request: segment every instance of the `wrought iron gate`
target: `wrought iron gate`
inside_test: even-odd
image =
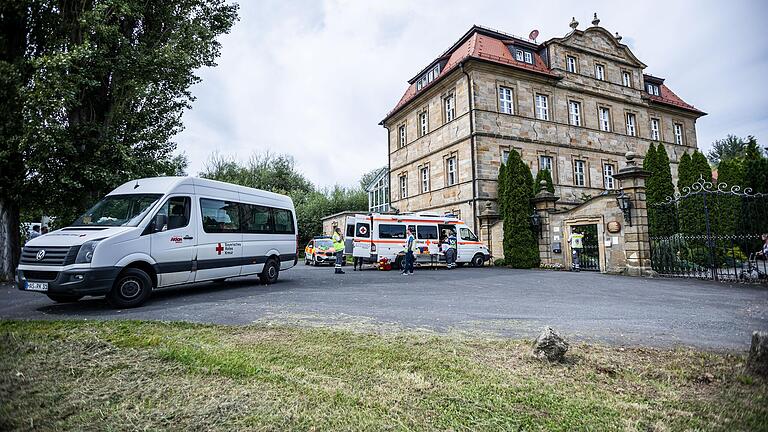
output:
[[[597,224],[588,224],[584,225],[576,225],[571,227],[573,231],[584,235],[582,242],[583,246],[579,257],[581,270],[585,270],[600,271],[599,246],[597,228]]]
[[[724,183],[714,184],[701,177],[696,183],[667,198],[665,202],[650,206],[648,211],[652,266],[655,271],[664,276],[698,278],[725,281],[736,281],[768,283],[768,261],[758,253],[764,245],[763,234],[768,233],[768,194],[753,194],[749,188],[744,189],[739,186],[730,187]]]

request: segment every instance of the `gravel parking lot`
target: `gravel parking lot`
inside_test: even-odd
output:
[[[543,326],[550,325],[576,340],[607,342],[611,344],[663,346],[685,345],[715,349],[747,349],[752,330],[768,330],[768,289],[762,287],[721,284],[707,281],[633,278],[586,272],[577,273],[496,268],[424,269],[411,276],[402,276],[396,271],[384,272],[373,270],[354,272],[347,266],[347,275],[335,275],[330,267],[313,268],[300,265],[282,273],[277,284],[262,287],[255,278],[244,278],[223,283],[203,283],[157,291],[144,307],[126,310],[112,310],[102,298],[86,298],[75,304],[56,304],[43,295],[18,291],[12,285],[2,285],[0,292],[0,319],[126,319],[184,321],[230,324],[247,324],[255,322],[296,323],[310,325],[331,325],[371,331],[413,330],[472,335],[534,338]]]

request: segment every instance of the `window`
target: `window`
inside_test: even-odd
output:
[[[531,52],[525,51],[524,52],[524,60],[526,63],[533,64],[533,57]]]
[[[398,130],[399,142],[399,148],[405,147],[406,143],[406,125],[404,124],[400,126],[399,126]]]
[[[435,79],[436,79],[440,72],[440,64],[436,65],[429,71],[419,79],[416,84],[418,90],[420,90]]]
[[[549,120],[548,109],[548,96],[540,94],[536,94],[535,98],[536,114],[536,118],[543,120]]]
[[[509,158],[510,152],[510,150],[503,150],[501,159],[502,163],[506,164]]]
[[[613,176],[614,172],[614,164],[605,163],[603,167],[604,185],[606,190],[610,190],[614,189],[614,180]]]
[[[463,227],[459,229],[460,233],[460,236],[461,240],[470,241],[478,241],[478,239],[476,235],[474,235],[470,229]]]
[[[604,66],[599,64],[595,64],[595,78],[601,81],[605,79],[605,75]]]
[[[428,130],[428,115],[427,111],[424,111],[419,114],[419,118],[420,136],[423,136],[427,134]]]
[[[551,156],[545,156],[541,155],[543,156],[539,156],[539,170],[549,170],[551,174],[552,172],[552,168],[553,160]]]
[[[420,168],[421,190],[422,194],[429,191],[429,168],[430,167],[427,166]]]
[[[389,205],[389,179],[388,175],[382,175],[376,183],[368,187],[369,201],[369,212],[382,212],[387,210]]]
[[[162,227],[156,227],[161,231],[171,230],[188,226],[190,215],[191,199],[188,197],[171,197],[166,201],[158,211],[156,215],[162,215],[166,216],[166,224]]]
[[[659,96],[660,92],[659,91],[659,86],[655,84],[647,83],[646,85],[646,89],[648,93],[652,95]]]
[[[510,114],[514,114],[513,100],[512,93],[512,89],[507,87],[499,87],[499,109],[501,113]]]
[[[651,121],[651,139],[655,141],[659,141],[660,139],[660,123],[658,119],[652,118]]]
[[[418,225],[416,228],[417,239],[422,240],[438,240],[438,231],[437,226],[429,225]]]
[[[203,224],[203,228],[206,233],[235,233],[240,231],[240,224],[239,207],[237,203],[233,202],[219,200],[207,199],[200,199]]]
[[[456,156],[446,159],[446,178],[447,186],[451,186],[457,184],[456,160]]]
[[[581,126],[581,104],[576,101],[569,101],[569,116],[570,124],[576,126]]]
[[[622,74],[622,81],[623,85],[627,87],[631,87],[631,74],[628,72],[624,71]]]
[[[278,234],[294,234],[295,232],[292,213],[288,210],[284,209],[271,209],[273,215],[274,223],[274,228],[273,233]]]
[[[576,186],[585,186],[585,162],[582,160],[574,160],[574,181]]]
[[[450,96],[445,97],[444,102],[444,111],[445,119],[446,123],[452,121],[455,117],[455,98],[453,94],[448,95]]]
[[[370,236],[370,232],[369,225],[368,223],[364,223],[358,222],[356,225],[355,232],[355,236],[358,237],[365,238],[369,238]]]
[[[609,109],[604,107],[599,107],[599,119],[600,129],[604,131],[611,131],[610,122],[610,113]]]
[[[515,57],[517,61],[524,61],[524,55],[522,50],[517,49],[515,52]]]
[[[567,70],[568,72],[575,73],[577,72],[577,61],[575,57],[571,56],[567,56],[566,60]]]
[[[407,175],[404,174],[399,176],[400,196],[401,199],[405,199],[408,195],[407,190]]]
[[[682,125],[678,123],[674,123],[674,134],[675,144],[682,145],[683,143],[683,134]]]
[[[636,118],[635,114],[631,113],[627,113],[626,116],[626,125],[627,135],[632,136],[636,136]]]
[[[138,226],[139,224],[154,205],[163,196],[159,194],[126,194],[124,195],[110,195],[102,199],[77,219],[72,225],[77,226]]]
[[[384,239],[405,239],[406,229],[406,225],[384,224],[379,224],[379,238]]]
[[[271,233],[273,228],[271,219],[270,210],[268,207],[248,204],[243,204],[243,231],[249,233]]]

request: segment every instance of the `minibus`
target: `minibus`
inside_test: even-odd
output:
[[[401,268],[404,250],[406,245],[406,233],[409,228],[415,237],[415,258],[417,263],[429,263],[445,261],[440,247],[447,235],[452,234],[457,237],[457,254],[456,261],[458,265],[469,264],[475,267],[481,267],[492,259],[488,248],[461,219],[452,214],[440,215],[432,213],[416,213],[386,214],[373,213],[348,216],[346,222],[345,254],[361,258],[366,262],[379,262],[383,257],[393,263],[395,268]]]
[[[156,177],[131,181],[118,187],[78,218],[72,225],[35,238],[24,245],[15,281],[20,290],[43,293],[56,302],[74,302],[87,295],[96,296],[105,295],[110,304],[119,308],[135,307],[144,303],[154,289],[202,281],[219,281],[240,276],[257,275],[263,284],[276,283],[280,271],[296,266],[298,233],[294,206],[290,197],[265,191],[212,180],[189,177]]]

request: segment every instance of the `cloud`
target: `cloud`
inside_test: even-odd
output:
[[[768,67],[768,44],[760,33],[768,7],[760,2],[731,2],[725,10],[721,3],[696,1],[629,3],[551,1],[547,2],[433,1],[274,1],[241,1],[241,19],[230,34],[222,37],[223,50],[218,67],[199,71],[204,81],[192,90],[198,99],[184,116],[185,131],[178,136],[179,150],[188,153],[192,175],[201,171],[210,152],[217,151],[246,160],[252,152],[264,151],[291,154],[307,177],[318,185],[355,184],[363,173],[387,164],[386,132],[378,123],[400,98],[410,78],[459,38],[474,23],[525,36],[534,28],[540,30],[539,42],[566,34],[572,15],[586,28],[596,10],[604,27],[622,34],[640,60],[649,65],[646,71],[665,78],[667,84],[682,98],[710,114],[698,121],[699,147],[706,150],[712,141],[729,133],[755,135],[763,145],[768,145],[768,103],[764,81]]]

